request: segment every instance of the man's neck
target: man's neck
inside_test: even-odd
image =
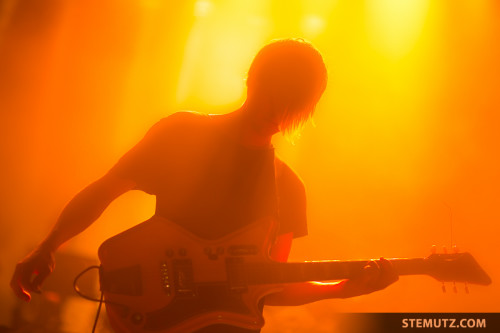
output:
[[[272,147],[271,140],[273,135],[266,135],[259,132],[253,125],[251,120],[248,116],[252,110],[248,110],[245,104],[242,107],[228,114],[224,115],[228,126],[236,139],[240,144],[246,147],[259,149],[260,148],[268,148]]]

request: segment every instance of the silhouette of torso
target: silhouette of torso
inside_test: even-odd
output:
[[[242,146],[217,122],[209,116],[191,112],[179,112],[161,120],[151,128],[143,139],[123,157],[110,171],[121,177],[134,180],[137,188],[157,197],[156,213],[182,226],[202,238],[215,239],[237,230],[261,217],[274,216],[279,222],[279,234],[293,232],[295,238],[307,234],[305,208],[296,189],[303,187],[299,178],[281,161],[275,157],[273,148],[254,149]],[[202,329],[200,332],[255,332],[222,325]]]

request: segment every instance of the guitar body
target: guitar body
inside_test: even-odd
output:
[[[233,233],[216,240],[207,240],[198,237],[176,224],[158,216],[154,217],[105,241],[98,250],[101,263],[101,288],[104,294],[108,316],[112,327],[118,332],[131,332],[186,333],[214,324],[226,324],[249,329],[259,329],[265,324],[258,303],[266,295],[281,290],[280,284],[270,284],[248,285],[239,267],[243,264],[262,263],[271,262],[269,251],[276,228],[274,221],[270,218],[261,219]]]

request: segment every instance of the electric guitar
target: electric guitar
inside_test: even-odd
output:
[[[368,260],[348,261],[329,261],[294,263],[279,263],[270,259],[269,252],[277,227],[271,218],[261,219],[231,234],[215,240],[201,239],[176,224],[158,216],[154,217],[105,241],[99,248],[100,267],[100,282],[110,323],[117,332],[141,333],[145,332],[166,333],[188,333],[213,324],[225,324],[250,329],[259,329],[265,324],[258,303],[266,295],[282,290],[283,284],[296,282],[340,280],[355,276],[367,264]],[[399,275],[422,274],[429,275],[441,281],[452,281],[486,285],[492,281],[469,253],[453,254],[433,254],[426,258],[400,259],[390,259]]]

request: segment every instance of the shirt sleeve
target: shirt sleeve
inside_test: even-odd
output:
[[[292,169],[279,159],[278,158],[276,168],[276,178],[278,199],[279,219],[280,225],[279,234],[284,234],[289,232],[293,232],[293,237],[296,238],[308,235],[306,208],[306,196],[305,187],[301,179],[294,173]]]

